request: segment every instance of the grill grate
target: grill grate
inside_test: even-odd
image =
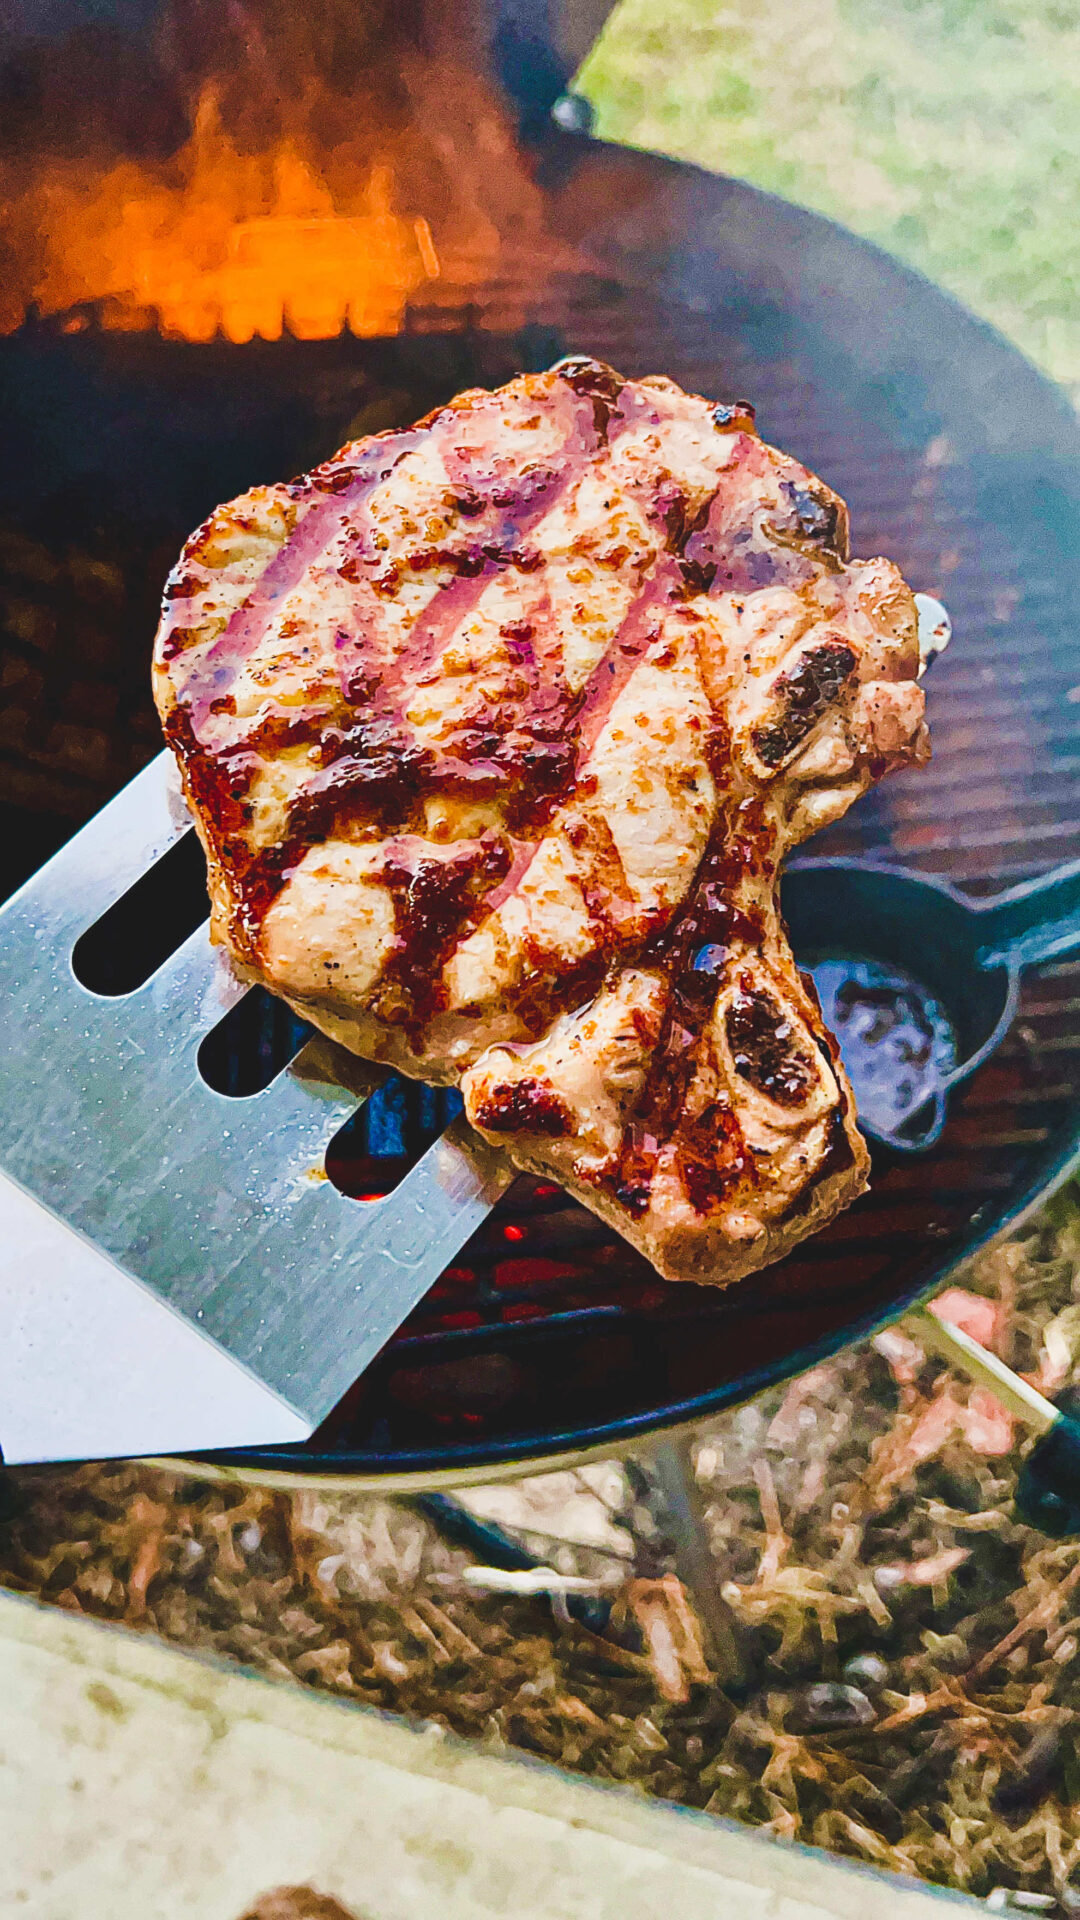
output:
[[[429,306],[397,340],[191,346],[144,337],[27,331],[0,343],[0,439],[11,452],[0,474],[0,625],[16,693],[0,742],[1,794],[11,808],[63,806],[70,820],[89,810],[157,743],[142,687],[155,592],[182,538],[211,504],[253,481],[303,467],[389,407],[402,423],[469,383],[492,384],[568,350],[590,350],[633,374],[662,370],[697,391],[755,399],[762,432],[822,473],[851,503],[855,551],[893,556],[915,586],[947,602],[955,634],[929,685],[936,758],[928,772],[891,779],[811,851],[902,861],[983,894],[1080,856],[1080,710],[1072,623],[1079,585],[1080,427],[1063,400],[1002,342],[913,275],[815,217],[687,167],[554,136],[542,165],[561,261],[536,257],[476,294],[469,311]],[[743,1396],[912,1296],[1055,1177],[1075,1149],[1080,1058],[1080,963],[1059,963],[1027,978],[1010,1038],[954,1100],[942,1139],[926,1158],[875,1153],[873,1188],[840,1222],[771,1271],[727,1293],[664,1284],[605,1227],[543,1182],[520,1180],[318,1434],[304,1459],[367,1470],[484,1461],[621,1435]],[[386,1191],[450,1113],[450,1097],[392,1081],[334,1140],[330,1176],[351,1195]],[[239,1099],[252,1071],[268,1072],[299,1040],[291,1015],[254,1001],[211,1072]],[[74,763],[68,726],[110,705],[107,752]],[[76,445],[69,422],[80,410],[92,424]],[[583,268],[566,272],[566,248],[577,246]]]

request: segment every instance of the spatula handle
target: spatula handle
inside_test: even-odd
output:
[[[985,936],[978,958],[984,967],[1007,964],[1015,971],[1063,956],[1080,947],[1080,860],[1058,868],[1049,874],[1004,893],[978,910]]]

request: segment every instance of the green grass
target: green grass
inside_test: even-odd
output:
[[[1039,365],[1080,393],[1080,0],[772,0],[622,0],[576,82],[593,102],[603,136],[662,151],[743,177],[836,218],[924,271],[1010,335]]]

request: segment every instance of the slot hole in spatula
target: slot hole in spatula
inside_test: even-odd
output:
[[[209,915],[205,859],[195,831],[190,830],[164,854],[76,941],[71,957],[72,970],[80,984],[94,994],[111,997],[125,996],[141,988]]]
[[[325,1153],[325,1171],[332,1184],[348,1198],[370,1202],[384,1198],[393,1191],[462,1109],[462,1097],[455,1088],[433,1088],[392,1073],[356,1113],[337,1130]]]
[[[289,1007],[260,987],[252,987],[203,1039],[196,1059],[201,1078],[214,1092],[234,1098],[250,1097],[264,1091],[291,1062],[314,1030],[294,1013]]]

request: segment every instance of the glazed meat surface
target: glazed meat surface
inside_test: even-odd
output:
[[[523,1167],[552,1176],[637,1244],[666,1277],[724,1283],[772,1260],[843,1207],[864,1187],[868,1162],[837,1051],[789,951],[775,896],[785,851],[833,819],[888,768],[927,756],[913,595],[888,560],[848,560],[846,506],[820,480],[758,438],[748,406],[715,406],[661,378],[627,382],[601,363],[576,359],[493,392],[469,391],[412,429],[357,442],[299,481],[258,488],[220,509],[193,535],[168,583],[155,657],[155,695],[209,862],[214,934],[241,968],[353,1051],[429,1081],[461,1083],[470,1122]]]

